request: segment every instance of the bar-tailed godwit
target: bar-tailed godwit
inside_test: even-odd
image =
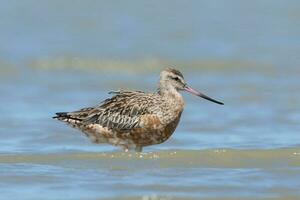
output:
[[[103,101],[99,106],[84,108],[80,110],[72,112],[59,112],[52,118],[65,122],[69,125],[80,130],[88,136],[93,143],[108,143],[112,145],[121,147],[125,151],[133,149],[138,152],[141,152],[143,147],[162,143],[168,139],[175,130],[180,119],[184,106],[184,102],[180,91],[186,91],[192,94],[213,102],[219,104],[223,105],[223,103],[213,99],[195,90],[188,86],[181,72],[172,68],[167,68],[161,72],[157,92],[149,93],[138,91],[121,90],[116,92],[113,92],[114,96]]]

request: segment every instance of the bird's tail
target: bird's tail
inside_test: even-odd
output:
[[[59,112],[55,114],[57,115],[52,118],[59,120],[65,122],[73,127],[78,128],[82,125],[83,120],[86,118],[93,109],[93,107],[87,107],[89,108],[84,108],[80,110],[71,112]]]
[[[60,112],[56,113],[56,116],[51,117],[54,119],[56,119],[60,121],[65,122],[70,125],[70,126],[75,128],[79,128],[79,126],[81,126],[82,119],[75,117],[77,116],[72,115],[72,113],[64,112]]]
[[[72,115],[67,112],[59,112],[55,114],[57,115],[52,117],[53,119],[57,119],[61,121],[65,121],[63,120],[68,119],[80,120],[80,119],[73,117],[72,116]]]
[[[54,116],[51,118],[56,119],[67,117],[67,112],[59,112],[54,114],[56,114],[56,116]]]

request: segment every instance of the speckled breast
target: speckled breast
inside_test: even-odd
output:
[[[157,136],[157,141],[156,145],[157,144],[161,143],[165,141],[172,135],[176,128],[180,120],[181,115],[181,111],[176,119],[175,117],[175,120],[170,123],[162,130],[160,132]]]
[[[159,144],[167,140],[172,134],[175,130],[179,122],[181,115],[181,111],[177,116],[176,118],[166,125],[160,124],[159,127],[156,123],[156,125],[152,124],[152,125],[147,127],[147,128],[136,129],[130,134],[134,143],[142,146],[146,146],[150,145]]]

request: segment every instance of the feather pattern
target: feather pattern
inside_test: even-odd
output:
[[[83,123],[94,123],[99,124],[103,127],[108,127],[106,128],[113,129],[126,130],[136,128],[142,128],[139,120],[142,115],[149,114],[153,114],[153,110],[150,105],[154,105],[157,100],[156,98],[152,98],[156,95],[149,93],[149,94],[139,91],[131,91],[121,90],[113,93],[116,95],[111,98],[107,99],[101,104],[90,111],[83,121]]]

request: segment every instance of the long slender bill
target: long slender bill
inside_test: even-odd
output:
[[[186,91],[192,94],[200,97],[215,103],[222,105],[223,105],[225,104],[221,102],[211,98],[197,91],[196,91],[190,87],[188,86],[187,86],[183,89]]]

